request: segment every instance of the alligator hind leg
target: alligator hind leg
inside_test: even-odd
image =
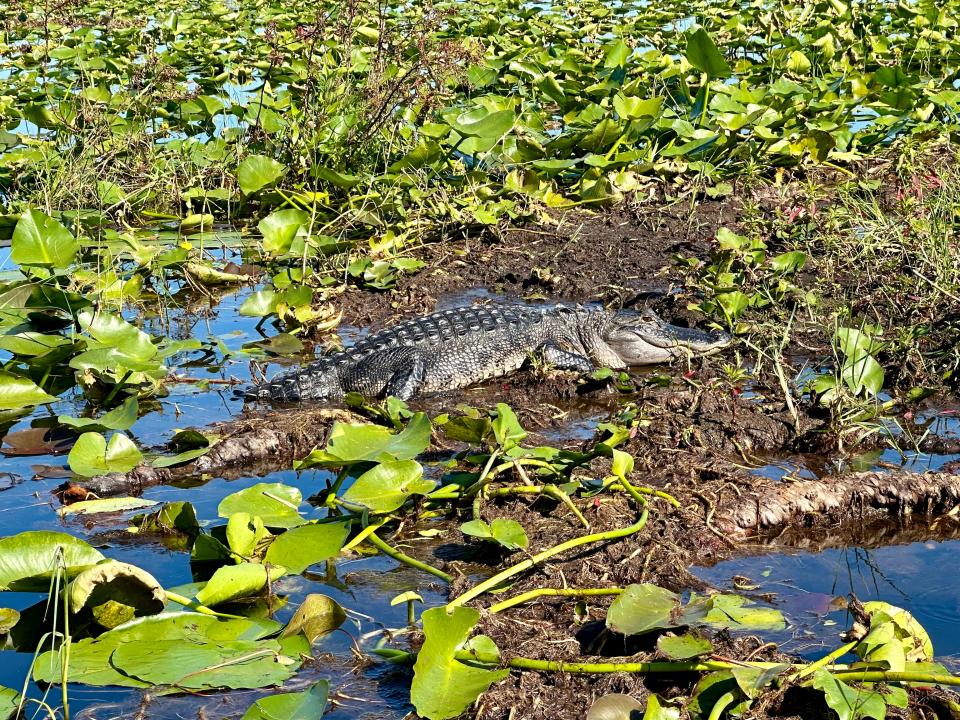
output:
[[[383,392],[384,397],[393,396],[405,401],[410,399],[417,395],[423,385],[426,375],[426,364],[423,356],[418,353],[412,353],[409,358],[409,362],[405,362],[403,366],[395,371],[388,381]]]
[[[595,368],[591,360],[580,354],[564,350],[553,343],[547,343],[542,347],[541,352],[545,361],[554,367],[561,370],[570,370],[582,373],[588,373],[593,372]]]

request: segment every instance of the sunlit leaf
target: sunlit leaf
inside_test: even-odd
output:
[[[72,264],[81,244],[66,227],[56,220],[35,209],[28,209],[21,217],[14,231],[11,246],[11,260],[22,265],[38,265],[56,268],[65,268]]]
[[[50,585],[50,579],[60,565],[64,567],[68,578],[74,577],[87,568],[103,560],[104,556],[86,542],[65,533],[45,531],[29,531],[0,539],[0,590],[10,590],[20,592],[48,592]]]

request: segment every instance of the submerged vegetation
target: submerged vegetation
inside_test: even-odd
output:
[[[850,597],[844,642],[810,659],[777,647],[794,622],[747,582],[737,594],[699,585],[685,567],[742,551],[728,517],[756,515],[750,499],[803,491],[797,483],[757,485],[759,455],[819,452],[822,474],[883,468],[860,450],[939,447],[924,400],[949,397],[958,380],[960,171],[955,156],[960,5],[924,0],[808,3],[589,1],[242,3],[0,2],[0,447],[13,489],[30,473],[44,481],[63,479],[56,512],[42,504],[0,540],[0,593],[0,643],[30,666],[0,689],[0,717],[76,717],[76,689],[105,686],[143,691],[136,715],[149,718],[166,695],[282,687],[282,692],[246,694],[222,714],[246,719],[319,717],[357,700],[328,677],[325,644],[346,633],[356,676],[375,670],[404,687],[389,709],[434,720],[456,717],[648,718],[956,716],[958,683],[909,609]],[[207,424],[237,410],[215,390],[259,379],[264,365],[300,359],[354,337],[353,325],[416,311],[446,293],[486,285],[531,299],[627,301],[661,279],[684,290],[649,294],[676,316],[695,313],[740,338],[732,352],[638,377],[602,370],[575,382],[535,367],[546,391],[611,401],[590,417],[590,439],[532,442],[511,406],[542,429],[571,412],[504,387],[511,401],[424,408],[352,397],[339,416],[245,417],[242,427]],[[925,491],[917,477],[902,495],[873,478],[870,508],[806,511],[797,499],[772,509],[814,533],[845,523],[868,529],[889,508],[943,515],[923,525],[916,538],[946,532],[959,492],[942,476]],[[414,573],[377,589],[395,611],[336,600],[333,591],[354,591],[337,566],[379,558]],[[241,339],[195,323],[223,299],[222,312],[245,319]],[[198,483],[238,474],[246,485],[205,508]],[[179,499],[143,491],[153,481],[188,482]],[[157,569],[126,550],[129,543],[174,561]],[[125,493],[98,498],[92,481],[106,476]],[[67,465],[28,467],[17,458],[60,456]],[[255,459],[276,475],[253,482]],[[423,551],[438,536],[457,549]],[[258,439],[258,426],[274,430],[273,446]]]

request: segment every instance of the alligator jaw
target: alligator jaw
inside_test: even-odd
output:
[[[641,314],[621,312],[617,314],[606,338],[608,344],[627,365],[655,364],[690,355],[710,355],[731,344],[732,336],[723,332],[706,332],[701,330],[673,325],[664,321],[648,309]]]

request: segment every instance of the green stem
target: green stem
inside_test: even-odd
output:
[[[107,407],[116,395],[123,387],[133,372],[132,370],[128,370],[123,376],[117,384],[113,387],[104,400],[102,404]]]
[[[459,606],[502,584],[506,580],[534,566],[542,561],[571,549],[592,543],[618,539],[634,534],[643,528],[647,521],[649,512],[644,499],[638,495],[639,501],[644,507],[639,520],[633,524],[624,528],[577,537],[543,551],[507,569],[480,583],[447,604],[447,609]]]
[[[235,615],[217,612],[186,597],[164,589],[167,599],[201,614],[231,619],[242,619],[242,616]]]
[[[835,660],[853,650],[859,642],[854,641],[841,646],[820,659],[801,668],[790,677],[790,682],[795,682],[801,678],[805,677],[830,664]]]
[[[560,488],[555,485],[550,484],[543,487],[543,494],[561,502],[576,516],[579,521],[586,529],[590,529],[590,524],[572,501],[568,494],[564,493]]]
[[[639,673],[662,673],[703,672],[732,669],[740,667],[750,667],[764,670],[777,665],[776,663],[754,662],[698,661],[623,662],[591,663],[542,660],[522,657],[517,657],[504,661],[495,653],[487,653],[476,651],[457,651],[454,656],[457,660],[504,666],[516,669],[561,672],[580,674]]]
[[[491,453],[477,481],[464,492],[464,498],[472,498],[481,491],[488,481],[488,476],[494,463],[499,455],[500,449],[498,448]]]
[[[733,692],[726,692],[718,698],[711,710],[707,720],[719,720],[723,713],[734,701],[736,697]]]
[[[520,594],[489,607],[489,613],[497,613],[540,597],[589,597],[619,595],[625,591],[621,588],[538,588]]]
[[[413,558],[390,546],[376,535],[376,533],[371,533],[367,540],[386,555],[398,561],[429,573],[443,580],[448,583],[452,583],[454,579],[452,575]]]
[[[886,671],[846,669],[834,671],[832,674],[838,679],[848,682],[904,682],[928,684],[936,684],[952,686],[960,686],[960,675],[947,675],[929,672],[903,671]]]

